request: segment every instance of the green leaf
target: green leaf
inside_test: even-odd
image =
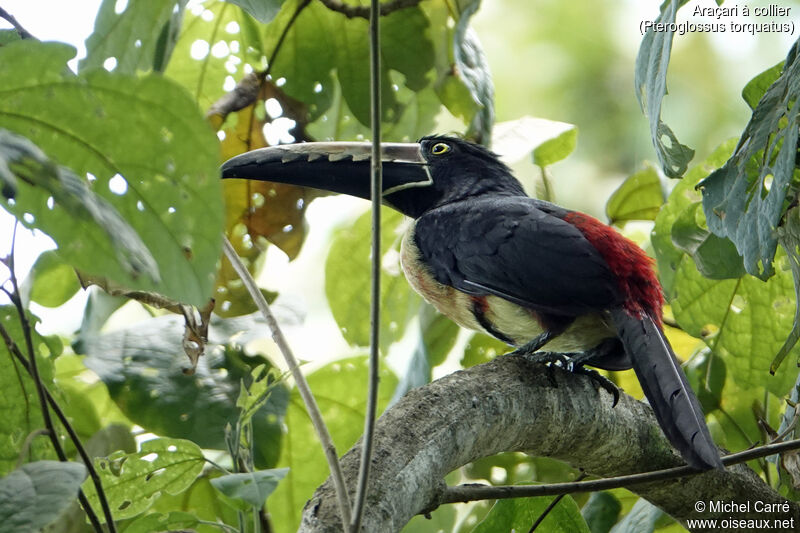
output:
[[[710,232],[705,226],[705,220],[700,203],[695,203],[681,213],[675,221],[672,227],[672,239],[675,246],[689,254],[694,260],[698,270],[702,275],[710,279],[724,279],[739,278],[745,274],[744,266],[735,246],[729,239],[720,237]]]
[[[664,513],[659,509],[645,500],[640,498],[626,516],[617,525],[614,529],[614,533],[651,533],[655,530],[656,522]]]
[[[76,221],[66,206],[50,205],[50,193],[20,181],[18,197],[4,206],[22,219],[27,212],[58,243],[60,256],[86,274],[104,276],[132,289],[158,292],[171,299],[199,306],[205,305],[212,291],[217,262],[221,251],[222,209],[218,162],[218,142],[192,99],[172,82],[157,75],[138,77],[113,74],[100,70],[74,77],[66,68],[66,61],[74,55],[74,48],[61,44],[24,40],[0,47],[0,86],[4,87],[0,105],[0,126],[24,134],[58,164],[69,167],[82,180],[87,177],[90,188],[116,209],[140,237],[158,264],[160,284],[148,276],[130,274],[118,261],[113,242],[95,225]]]
[[[35,386],[28,374],[9,351],[5,342],[0,338],[0,398],[0,475],[13,470],[23,449],[27,437],[33,432],[44,427]],[[42,381],[53,394],[59,392],[53,381],[53,359],[58,355],[46,340],[34,332],[34,347],[37,351],[37,360]],[[25,353],[25,342],[16,309],[11,306],[0,306],[0,321],[16,345]],[[33,460],[55,457],[48,439],[39,438],[32,441],[28,456]],[[31,324],[38,322],[37,318],[29,314]]]
[[[708,351],[704,351],[692,357],[684,369],[690,384],[697,395],[704,412],[708,414],[722,405],[722,393],[725,385],[727,370],[723,359]]]
[[[426,356],[431,368],[442,364],[445,360],[448,354],[455,344],[460,329],[458,325],[445,316],[439,313],[428,303],[421,305],[419,316],[422,345],[425,350]]]
[[[58,519],[62,512],[76,499],[81,483],[86,478],[86,469],[83,464],[71,462],[40,461],[23,465],[0,480],[0,529],[7,532],[21,533],[36,532]]]
[[[226,0],[230,3],[237,5],[247,12],[260,22],[265,24],[270,22],[276,16],[285,0]]]
[[[724,362],[728,372],[741,388],[765,387],[778,396],[783,396],[795,380],[798,368],[790,368],[771,378],[767,375],[774,355],[778,352],[792,328],[795,310],[794,303],[789,296],[792,290],[792,278],[787,265],[779,269],[766,283],[747,275],[739,279],[713,280],[702,277],[689,257],[683,257],[677,269],[674,288],[675,296],[671,302],[674,315],[681,328],[691,335],[702,339]],[[779,261],[782,266],[786,263],[786,255],[780,254]]]
[[[21,39],[20,35],[16,30],[8,29],[0,29],[0,46],[3,46],[11,42],[17,41]]]
[[[581,509],[581,513],[592,533],[608,533],[617,521],[622,507],[618,499],[611,492],[603,491],[591,493],[589,499]]]
[[[724,166],[714,172],[699,184],[703,194],[703,206],[709,228],[714,234],[731,239],[742,257],[747,273],[766,280],[774,271],[772,262],[777,248],[777,227],[783,214],[796,165],[798,134],[797,122],[800,118],[800,108],[794,104],[800,97],[800,63],[793,48],[786,62],[784,71],[766,92],[757,105],[734,153]]]
[[[268,506],[277,533],[286,533],[297,530],[303,505],[312,495],[317,486],[322,483],[329,474],[323,452],[298,393],[295,388],[285,420],[287,430],[278,466],[290,468],[289,474],[268,500]],[[331,363],[309,375],[308,380],[330,432],[337,450],[342,453],[353,445],[361,435],[363,429],[368,375],[367,357],[355,357]],[[379,412],[385,408],[397,385],[397,378],[384,366],[380,373]]]
[[[674,133],[661,119],[662,100],[667,91],[666,80],[674,32],[670,29],[676,20],[677,11],[688,0],[666,0],[662,5],[662,11],[656,19],[656,24],[667,24],[665,31],[656,31],[652,28],[648,29],[644,36],[636,59],[635,72],[636,95],[642,110],[649,120],[652,141],[665,174],[672,178],[679,178],[685,173],[694,154],[694,150],[680,143]]]
[[[507,161],[519,161],[532,153],[533,162],[542,167],[548,166],[568,156],[575,148],[578,130],[576,126],[572,124],[527,116],[518,119],[499,123],[494,127],[492,139],[492,147]]]
[[[73,268],[62,261],[54,251],[50,250],[40,254],[23,284],[21,291],[29,291],[29,299],[46,307],[58,307],[68,301],[80,288],[80,284]]]
[[[142,443],[140,451],[132,454],[117,452],[104,459],[96,459],[95,464],[115,520],[130,518],[138,515],[150,508],[156,498],[163,492],[171,494],[179,494],[188,488],[202,471],[205,461],[201,448],[191,441],[165,438],[158,438]],[[93,507],[99,508],[99,503],[94,485],[89,479],[82,487]]]
[[[47,219],[37,219],[37,215],[27,212],[21,214],[16,201],[25,199],[17,197],[18,179],[36,190],[40,195],[47,195],[47,208],[52,211],[57,203],[63,209],[70,225],[82,226],[91,232],[100,233],[113,249],[114,253],[111,259],[129,276],[147,276],[155,283],[160,282],[160,274],[155,259],[134,229],[125,221],[111,204],[99,196],[83,181],[67,168],[57,166],[36,146],[27,139],[0,128],[0,175],[13,175],[13,180],[3,179],[6,185],[13,188],[13,193],[5,194],[7,201],[7,208],[19,218],[26,226],[40,229],[50,234],[58,243],[60,228]],[[63,254],[74,262],[68,249]]]
[[[265,57],[270,51],[263,46],[260,25],[246,12],[232,4],[221,0],[212,0],[185,14],[181,31],[165,73],[171,79],[183,86],[194,98],[202,109],[207,109],[226,92],[225,86],[226,80],[237,81],[243,76],[246,68],[256,71],[264,69]],[[211,46],[223,42],[225,54],[210,54]]]
[[[794,347],[800,339],[800,209],[794,207],[787,212],[783,225],[778,228],[779,241],[787,256],[792,272],[795,294],[795,314],[792,329],[770,366],[770,372],[775,373],[785,357]]]
[[[237,343],[246,343],[255,338],[259,331],[265,331],[264,321],[254,315],[224,320],[212,316],[205,355],[199,359],[194,375],[186,375],[183,370],[189,364],[181,346],[184,327],[182,318],[172,315],[154,318],[124,329],[88,339],[83,346],[87,349],[86,366],[95,372],[106,385],[111,396],[131,421],[156,434],[189,439],[206,448],[225,449],[225,426],[237,420],[241,411],[236,405],[241,381],[250,382],[252,369],[264,360],[246,357],[240,348],[226,345],[234,335]],[[253,418],[255,462],[260,469],[274,466],[280,449],[282,417],[288,401],[288,389],[283,385],[274,385],[269,398]]]
[[[189,513],[201,520],[208,522],[221,522],[229,525],[238,523],[237,511],[227,504],[225,498],[209,483],[217,474],[213,471],[208,471],[202,475],[187,489],[177,496],[164,493],[156,500],[150,510],[161,514],[160,523],[168,523],[169,517],[175,515],[176,521],[181,519],[180,514],[176,513],[176,509]],[[200,524],[195,528],[198,533],[218,533],[222,531],[219,527]],[[160,531],[164,530],[156,529],[148,531]],[[141,520],[145,520],[148,516],[144,516]],[[177,523],[175,527],[181,527]]]
[[[661,283],[669,300],[673,292],[674,278],[679,264],[685,253],[674,245],[672,238],[672,227],[679,216],[694,205],[700,203],[702,199],[701,195],[695,189],[695,185],[704,177],[724,164],[734,147],[737,140],[731,139],[718,146],[706,160],[690,169],[682,181],[677,183],[670,194],[667,201],[657,215],[651,237],[651,241],[656,254],[659,276]]]
[[[750,108],[754,110],[760,100],[765,94],[768,89],[781,75],[785,62],[782,61],[777,64],[762,72],[749,81],[742,90],[742,97],[746,102]]]
[[[241,510],[246,510],[250,507],[262,508],[268,496],[273,493],[279,482],[288,474],[289,468],[282,468],[243,473],[229,474],[211,480],[211,484],[223,494],[229,498],[240,501],[246,504]]]
[[[117,0],[104,0],[97,14],[93,33],[86,39],[87,56],[80,63],[81,71],[103,67],[106,60],[112,57],[115,61],[113,71],[122,74],[132,74],[138,71],[159,70],[155,65],[166,64],[168,57],[161,57],[158,53],[161,35],[168,35],[180,26],[180,16],[173,18],[173,11],[177,6],[181,11],[186,0],[175,1],[153,0],[138,0],[128,3],[122,12],[116,13]]]
[[[133,521],[129,526],[124,529],[125,533],[149,533],[159,531],[186,531],[193,530],[199,523],[199,519],[193,514],[180,511],[174,511],[167,514],[161,513],[152,513],[141,517]]]
[[[355,346],[369,346],[369,324],[371,224],[371,213],[364,213],[352,226],[335,231],[325,266],[325,291],[333,315],[346,341]],[[381,244],[383,272],[381,282],[381,347],[385,349],[403,336],[408,322],[416,313],[421,299],[409,286],[402,273],[399,262],[399,248],[403,226],[403,215],[384,207],[382,211]]]
[[[606,214],[611,224],[636,220],[655,220],[664,201],[664,197],[658,172],[652,165],[647,164],[645,168],[629,176],[613,193],[606,204]]]
[[[484,520],[473,529],[472,533],[495,533],[503,531],[527,531],[536,520],[541,516],[553,499],[552,497],[538,497],[536,498],[523,498],[498,500]],[[574,501],[570,496],[566,496],[550,511],[538,530],[550,533],[589,533],[589,529]]]

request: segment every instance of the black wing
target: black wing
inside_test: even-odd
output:
[[[492,294],[537,311],[566,316],[573,316],[609,308],[623,302],[615,279],[604,259],[576,227],[561,219],[543,204],[531,198],[515,196],[474,199],[443,206],[428,212],[416,221],[415,241],[425,262],[436,280],[469,294],[480,295]]]

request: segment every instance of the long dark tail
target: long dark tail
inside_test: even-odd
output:
[[[697,469],[724,468],[717,449],[709,433],[700,404],[688,383],[662,330],[649,315],[634,317],[622,308],[611,311],[613,321],[645,394],[665,435],[689,465]]]

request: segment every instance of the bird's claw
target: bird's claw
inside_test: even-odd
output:
[[[620,397],[619,390],[613,382],[595,370],[584,367],[580,361],[576,362],[568,354],[553,352],[519,353],[520,349],[510,352],[506,355],[521,355],[526,359],[534,363],[544,364],[548,370],[548,378],[553,386],[557,387],[555,379],[552,373],[553,364],[557,364],[569,372],[579,374],[583,374],[587,376],[612,395],[613,399],[612,407],[616,406]]]

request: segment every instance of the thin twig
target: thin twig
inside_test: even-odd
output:
[[[17,222],[15,222],[12,237],[11,251],[6,261],[13,293],[3,289],[16,309],[20,323],[28,356],[26,358],[17,347],[16,352],[27,365],[24,365],[34,382],[45,427],[58,459],[63,462],[69,461],[60,441],[48,407],[48,399],[49,393],[44,386],[39,373],[32,336],[32,329],[20,296],[19,286],[15,270],[15,250]],[[99,519],[82,490],[79,490],[78,499],[92,525],[98,533],[103,531]],[[109,533],[117,533],[113,520],[108,523]],[[9,335],[8,340],[12,341],[9,347],[16,346]],[[64,427],[72,427],[68,425]]]
[[[107,523],[112,524],[109,528],[110,532],[116,531],[113,522],[113,516],[99,476],[89,455],[67,417],[50,392],[45,387],[44,392],[49,405],[65,429],[83,462],[94,485]],[[26,371],[31,375],[31,370],[27,360],[2,324],[0,322],[0,333],[8,349],[17,359]],[[81,503],[88,513],[94,515],[94,511],[89,504],[81,490],[79,497],[83,497]],[[90,518],[98,532],[103,532],[99,521],[95,515],[94,520]]]
[[[635,485],[706,473],[685,465],[666,469],[588,481],[519,486],[489,486],[478,484],[467,484],[447,488],[437,503],[441,504],[484,500],[543,496],[589,492],[619,488],[626,488]],[[721,460],[725,466],[730,466],[751,460],[791,450],[800,449],[800,438],[782,443],[770,444],[724,456]]]
[[[9,13],[0,6],[0,18],[4,19],[10,23],[18,33],[22,39],[35,39],[35,37],[29,32]]]
[[[225,255],[229,260],[264,317],[273,339],[281,352],[294,379],[299,393],[304,402],[313,426],[320,441],[330,469],[335,488],[344,530],[348,529],[350,522],[350,502],[336,449],[318,406],[306,380],[301,371],[297,360],[291,350],[269,306],[249,272],[239,258],[227,237],[223,235],[223,247]]]
[[[380,356],[380,319],[381,235],[382,175],[381,148],[381,111],[379,5],[379,0],[371,0],[370,19],[370,73],[372,148],[371,155],[371,218],[372,222],[371,235],[371,285],[369,377],[364,429],[356,495],[351,526],[351,533],[360,533],[361,525],[369,482],[370,465],[373,448],[379,384]]]
[[[372,7],[352,5],[343,2],[339,0],[320,0],[328,9],[342,14],[348,18],[360,18],[369,19]],[[380,16],[385,16],[393,12],[398,10],[416,6],[422,1],[420,0],[392,0],[392,1],[381,4],[379,9]]]

